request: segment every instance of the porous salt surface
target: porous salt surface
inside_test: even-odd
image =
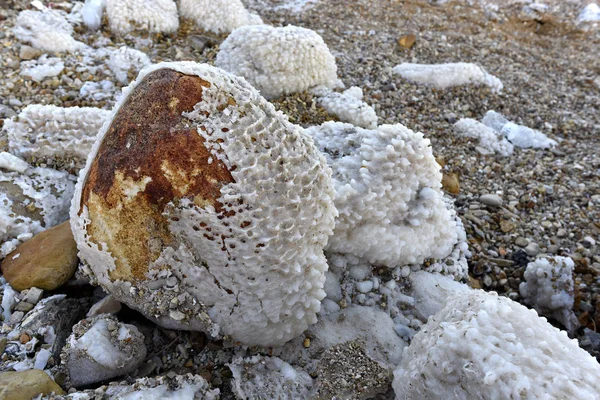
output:
[[[459,63],[437,64],[428,65],[424,64],[403,63],[393,68],[393,72],[400,75],[407,80],[420,84],[429,85],[441,89],[445,89],[450,87],[474,84],[479,85],[488,85],[493,92],[500,92],[503,88],[502,82],[496,77],[490,74],[481,67],[475,64],[461,62]]]
[[[249,12],[240,0],[181,0],[179,11],[182,17],[193,20],[198,26],[205,30],[219,34],[224,33],[229,33],[242,26],[251,25],[259,25],[263,23],[259,15]]]
[[[21,12],[17,18],[13,32],[16,38],[23,42],[29,43],[34,47],[47,52],[72,52],[86,46],[83,43],[75,40],[72,35],[73,33],[73,27],[66,18],[66,14],[62,11],[45,8],[41,11],[26,10]]]
[[[177,31],[179,24],[179,18],[176,3],[172,0],[106,0],[106,13],[108,17],[109,25],[112,32],[120,34],[125,34],[135,30],[146,30],[150,32],[154,32],[171,33]]]
[[[338,84],[336,63],[334,58],[323,40],[315,31],[297,26],[273,27],[268,25],[243,26],[233,31],[222,44],[216,58],[215,65],[227,71],[244,78],[267,98],[272,98],[285,94],[300,92],[321,85],[331,88]]]

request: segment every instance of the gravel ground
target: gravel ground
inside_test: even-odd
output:
[[[380,123],[399,123],[428,136],[447,176],[457,176],[461,189],[453,196],[466,229],[472,254],[470,261],[471,285],[500,293],[521,302],[518,289],[526,264],[542,253],[568,255],[575,260],[576,301],[574,310],[583,326],[600,333],[600,236],[600,63],[597,51],[600,45],[599,29],[582,30],[573,23],[586,1],[548,0],[548,12],[524,12],[524,1],[452,1],[437,5],[415,0],[357,0],[340,5],[338,1],[311,2],[297,14],[276,0],[248,0],[247,5],[272,25],[298,25],[319,31],[337,59],[338,75],[346,85],[362,87],[366,102],[375,107]],[[13,116],[29,104],[41,103],[65,106],[91,106],[111,108],[114,98],[98,99],[80,96],[81,82],[111,79],[101,68],[94,74],[74,71],[81,60],[74,56],[65,56],[65,73],[39,83],[21,77],[21,45],[10,33],[18,11],[31,8],[29,1],[0,1],[0,119]],[[512,121],[540,130],[560,143],[553,150],[517,150],[509,157],[480,154],[475,140],[456,136],[451,125],[458,119],[468,117],[480,120],[489,109],[499,111]],[[91,44],[102,36],[111,46],[129,45],[147,53],[153,62],[168,60],[189,60],[212,63],[223,37],[207,35],[185,22],[175,37],[139,35],[120,38],[105,32],[93,35],[77,30],[76,39]],[[466,87],[438,90],[412,84],[392,74],[392,67],[403,62],[437,63],[475,62],[502,80],[505,89],[497,95],[485,87]],[[182,343],[213,346],[218,356],[220,344],[208,343],[202,334],[159,330],[163,347],[157,347],[147,359],[173,369],[186,371],[194,365],[219,365],[217,360],[196,359]],[[273,103],[289,115],[292,122],[307,126],[336,118],[313,104],[312,94],[304,93],[277,98]],[[230,374],[228,369],[208,371],[196,371],[217,385]],[[502,206],[490,206],[478,201],[483,194],[499,194]],[[401,46],[398,39],[413,33],[417,41],[409,50]],[[0,134],[0,152],[7,144]],[[122,86],[115,82],[115,93]]]

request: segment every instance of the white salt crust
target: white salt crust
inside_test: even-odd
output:
[[[152,32],[171,33],[177,31],[179,24],[179,17],[176,3],[172,0],[106,0],[106,13],[108,18],[110,30],[115,33],[121,34],[125,34],[138,29]]]
[[[215,62],[217,66],[244,78],[267,98],[272,98],[285,94],[300,92],[321,85],[331,88],[338,85],[337,70],[335,59],[321,37],[312,30],[290,25],[276,28],[268,25],[243,26],[233,31],[221,45]]]
[[[501,114],[491,110],[486,113],[486,114],[482,120],[482,123],[487,126],[506,137],[507,140],[515,146],[522,148],[549,148],[557,145],[557,142],[549,138],[541,132],[522,125],[516,124],[510,121]]]
[[[353,86],[341,93],[331,91],[327,88],[319,88],[313,91],[318,97],[317,101],[326,111],[337,116],[342,122],[346,122],[356,126],[368,129],[373,129],[377,128],[378,118],[374,109],[369,105],[363,101],[363,93],[361,88]]]
[[[475,64],[459,62],[461,63],[433,64],[423,64],[403,63],[393,68],[393,72],[412,82],[419,84],[429,85],[440,89],[444,89],[455,86],[460,86],[472,84],[479,85],[486,85],[495,93],[502,91],[503,86],[502,82],[496,77],[488,73],[481,67]]]
[[[414,337],[409,347],[405,350],[402,361],[394,373],[393,386],[397,399],[533,399],[597,399],[600,388],[600,364],[564,332],[553,327],[543,318],[538,317],[537,313],[507,298],[479,290],[470,290],[453,296],[442,310],[430,319]]]
[[[316,322],[321,300],[325,295],[323,288],[327,264],[322,250],[331,234],[337,212],[333,204],[334,195],[331,174],[325,159],[314,146],[312,139],[299,127],[292,124],[245,81],[211,66],[189,62],[156,64],[143,70],[135,81],[124,92],[112,115],[117,113],[133,88],[149,73],[162,68],[169,68],[186,74],[199,76],[212,86],[203,90],[203,101],[197,104],[194,111],[185,115],[191,125],[197,127],[213,157],[223,162],[230,170],[235,182],[224,186],[219,199],[225,210],[235,212],[232,216],[224,218],[210,206],[200,209],[184,198],[178,205],[170,204],[164,212],[170,219],[169,229],[175,241],[174,247],[165,247],[161,255],[153,264],[147,280],[134,284],[110,280],[108,273],[115,268],[113,256],[104,245],[92,242],[86,231],[89,222],[87,208],[79,215],[81,194],[88,172],[112,119],[103,126],[78,182],[71,210],[71,222],[80,257],[89,265],[88,274],[116,298],[166,326],[201,329],[213,335],[226,334],[246,344],[269,345],[281,344],[300,334],[311,324]],[[200,304],[205,311],[185,314],[185,310],[174,310],[169,314],[156,314],[161,296],[142,297],[140,292],[150,293],[160,279],[175,276],[181,291],[192,297],[194,304]],[[205,235],[223,240],[206,240]],[[207,323],[207,312],[213,324]]]
[[[259,25],[263,23],[262,19],[258,15],[248,11],[240,0],[180,0],[179,11],[182,17],[193,20],[201,29],[219,34],[224,33],[229,33],[242,26],[251,25]]]
[[[328,241],[327,251],[350,254],[372,264],[393,267],[411,264],[420,264],[427,258],[441,259],[451,254],[460,237],[461,228],[456,223],[455,211],[446,205],[441,188],[441,176],[440,167],[433,156],[429,140],[399,124],[379,126],[376,130],[368,130],[337,122],[327,122],[319,126],[306,129],[325,156],[328,164],[332,168],[335,190],[335,204],[339,212],[333,235]]]
[[[514,147],[507,139],[491,128],[482,123],[470,118],[463,118],[454,124],[455,131],[459,134],[463,136],[479,140],[479,145],[483,148],[491,153],[498,153],[504,156],[508,156],[513,153]]]
[[[118,50],[112,51],[108,60],[107,65],[114,74],[117,80],[122,84],[126,84],[129,82],[128,73],[132,68],[138,71],[150,65],[151,61],[146,54],[138,50],[125,46],[121,46]]]
[[[72,36],[73,32],[73,28],[66,18],[66,12],[44,8],[42,11],[25,10],[19,13],[15,22],[15,26],[13,32],[16,38],[23,42],[29,43],[34,47],[47,52],[72,52],[85,47],[84,43],[76,41]]]
[[[37,104],[28,106],[19,113],[17,117],[5,121],[3,129],[7,134],[10,150],[13,154],[24,157],[73,159],[76,167],[80,168],[84,166],[85,162],[100,129],[109,116],[111,111],[88,107],[76,107],[64,108],[51,105],[41,105]]]

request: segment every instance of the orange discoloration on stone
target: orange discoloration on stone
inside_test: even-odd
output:
[[[173,242],[168,230],[168,222],[162,214],[167,203],[186,197],[201,207],[212,206],[219,212],[223,207],[218,201],[221,187],[234,181],[230,171],[205,148],[204,140],[181,114],[193,110],[195,104],[201,102],[203,89],[211,84],[198,77],[186,75],[169,69],[161,69],[148,74],[132,92],[114,118],[88,174],[82,193],[81,210],[87,205],[91,222],[87,228],[95,243],[106,243],[107,249],[116,259],[116,269],[111,272],[111,278],[132,281],[144,278],[150,264],[158,258],[163,247]]]

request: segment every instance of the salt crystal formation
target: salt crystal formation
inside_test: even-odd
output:
[[[89,265],[88,274],[120,301],[140,311],[163,326],[202,330],[215,336],[226,334],[246,344],[267,346],[284,343],[304,331],[316,318],[324,294],[323,287],[327,265],[322,250],[332,232],[336,212],[333,202],[333,187],[325,159],[300,127],[293,125],[244,80],[207,65],[185,62],[158,64],[143,70],[114,109],[111,122],[104,125],[78,182],[71,210],[71,223],[81,258]]]
[[[61,356],[71,385],[76,387],[80,387],[133,372],[145,358],[147,351],[144,342],[144,337],[135,326],[121,323],[115,318],[107,315],[103,315],[89,320],[83,320],[73,327],[73,333],[69,338]]]
[[[331,88],[337,84],[337,68],[334,57],[321,37],[312,30],[290,25],[276,28],[268,25],[258,25],[241,27],[231,33],[221,45],[216,60],[216,65],[236,75],[244,77],[267,98],[273,98],[285,94],[300,92],[321,85]]]
[[[462,62],[460,63],[434,64],[423,64],[403,63],[393,68],[393,72],[412,82],[419,84],[429,85],[439,89],[444,89],[455,86],[460,86],[473,84],[478,85],[488,85],[492,91],[496,93],[501,91],[503,87],[502,82],[496,77],[490,74],[481,67],[475,64]]]
[[[181,16],[192,20],[200,27],[205,30],[218,34],[231,32],[242,26],[251,25],[259,25],[263,23],[261,18],[257,14],[251,13],[246,9],[240,0],[181,0],[179,9]]]
[[[100,129],[111,113],[102,109],[87,107],[76,107],[64,108],[51,105],[41,105],[37,104],[28,106],[15,117],[10,120],[5,120],[3,129],[7,134],[10,151],[14,154],[27,158],[72,159],[76,167],[80,168],[84,166],[85,162]]]
[[[47,78],[54,77],[60,75],[64,69],[64,63],[61,58],[55,57],[49,57],[45,54],[36,60],[26,61],[22,62],[20,75],[27,77],[39,83],[43,81]]]
[[[474,290],[454,295],[443,309],[428,321],[414,338],[404,355],[401,363],[394,373],[394,389],[397,399],[511,399],[522,398],[541,399],[596,399],[600,390],[600,366],[595,359],[579,347],[576,340],[569,339],[566,333],[553,327],[543,318],[539,318],[536,312],[506,298],[479,290]]]
[[[50,9],[45,9],[42,11],[37,11],[27,10],[20,12],[16,20],[13,32],[16,38],[23,42],[29,43],[34,47],[47,52],[73,52],[86,46],[82,43],[75,40],[72,36],[73,32],[73,28],[66,18],[64,12]]]
[[[521,125],[516,124],[510,121],[501,114],[491,110],[487,112],[482,121],[483,124],[491,128],[504,136],[514,145],[521,148],[549,148],[557,145],[557,142],[549,138],[541,132]]]
[[[574,287],[573,274],[574,262],[570,258],[557,256],[548,258],[540,258],[528,264],[524,274],[525,281],[520,284],[519,290],[525,303],[532,306],[542,315],[553,318],[562,324],[568,331],[572,332],[579,327],[579,323],[573,311],[574,297]]]
[[[327,245],[327,251],[351,254],[369,263],[391,267],[421,263],[427,258],[443,258],[450,255],[459,239],[459,229],[454,211],[445,203],[441,189],[441,177],[440,167],[434,159],[429,140],[399,124],[379,126],[376,130],[367,130],[348,124],[333,122],[327,122],[320,126],[307,129],[318,147],[325,155],[328,164],[333,170],[335,193],[335,204],[340,214],[336,221],[334,232]]]
[[[0,171],[0,258],[4,257],[15,249],[18,244],[47,228],[58,224],[68,219],[68,206],[74,191],[74,178],[67,173],[47,168],[31,167],[23,171],[23,163],[13,163],[14,169],[7,171]]]
[[[129,83],[129,79],[128,74],[131,69],[134,69],[137,73],[143,68],[150,65],[151,61],[146,54],[138,50],[124,46],[112,52],[107,63],[107,65],[114,74],[116,78],[121,84],[125,84]]]
[[[179,21],[176,3],[172,0],[106,0],[106,11],[111,31],[118,34],[125,34],[137,30],[145,30],[155,33],[172,33],[178,30],[179,25]]]
[[[493,129],[471,118],[464,118],[456,122],[454,126],[457,133],[466,137],[478,139],[481,147],[491,153],[498,153],[504,156],[508,156],[512,154],[515,147],[509,142],[499,133]]]
[[[326,88],[322,89],[320,88],[313,91],[318,97],[317,101],[325,110],[335,115],[343,122],[347,122],[356,126],[368,129],[375,129],[377,126],[378,118],[374,109],[369,105],[363,101],[363,93],[361,88],[357,87],[352,87],[341,93],[334,92]]]

